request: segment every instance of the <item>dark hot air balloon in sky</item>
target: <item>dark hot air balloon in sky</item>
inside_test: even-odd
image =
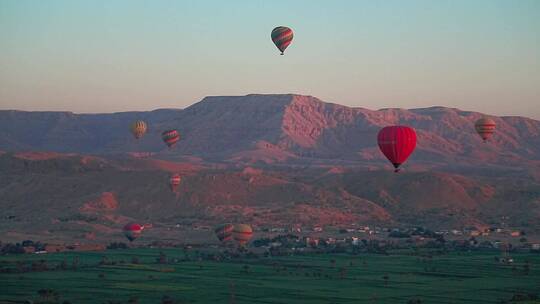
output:
[[[289,28],[284,26],[280,26],[273,29],[271,34],[271,38],[274,43],[279,50],[281,51],[281,55],[284,55],[284,52],[287,47],[291,44],[293,37],[293,31]]]
[[[162,133],[162,138],[163,140],[167,145],[170,148],[176,144],[180,139],[180,135],[178,131],[174,129],[170,130],[167,130],[163,132]]]
[[[244,246],[251,239],[253,235],[253,231],[250,225],[244,224],[236,224],[235,226],[234,224],[233,233],[232,231],[233,238],[240,246]]]
[[[179,174],[173,174],[169,179],[169,184],[172,191],[175,192],[179,185],[181,181],[181,178]]]
[[[146,132],[147,130],[147,125],[144,121],[140,120],[136,120],[130,127],[130,130],[134,137],[137,139],[141,138]]]
[[[406,126],[387,126],[380,130],[378,134],[378,144],[381,151],[393,165],[395,169],[398,173],[400,165],[404,163],[414,150],[416,146],[416,133],[413,128]]]
[[[230,224],[223,224],[218,226],[217,226],[214,231],[216,235],[220,242],[224,242],[231,241],[233,238],[233,233],[234,225]]]
[[[142,233],[144,226],[141,225],[136,223],[127,223],[123,228],[124,235],[125,235],[127,239],[131,242],[138,238]]]
[[[475,124],[475,128],[477,132],[483,140],[485,142],[490,138],[495,131],[496,126],[495,121],[487,117],[483,117],[483,118],[478,119]]]

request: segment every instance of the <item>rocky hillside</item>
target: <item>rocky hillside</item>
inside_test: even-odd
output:
[[[278,166],[226,166],[202,165],[135,158],[117,159],[53,153],[4,153],[0,158],[0,230],[3,240],[29,238],[50,240],[83,239],[87,241],[121,240],[120,227],[131,220],[153,224],[157,240],[161,233],[179,241],[182,236],[174,228],[177,223],[192,228],[199,225],[211,226],[223,222],[250,222],[256,227],[289,227],[297,224],[306,227],[318,225],[340,227],[356,224],[391,226],[410,225],[424,225],[435,228],[458,228],[468,226],[482,227],[499,223],[501,216],[510,216],[511,224],[531,230],[539,229],[540,207],[540,185],[529,179],[502,175],[496,179],[480,176],[465,176],[452,173],[424,171],[395,174],[387,170],[370,171],[362,169],[316,166],[288,169]],[[167,185],[170,172],[180,172],[182,180],[177,192],[173,193]]]
[[[102,114],[78,114],[59,112],[34,112],[0,111],[0,149],[10,151],[37,150],[64,152],[105,153],[118,153],[138,151],[156,152],[157,156],[173,158],[180,155],[192,155],[206,159],[218,160],[278,162],[295,161],[299,158],[322,159],[328,161],[354,161],[380,164],[383,159],[376,146],[376,134],[381,127],[394,124],[405,124],[415,127],[418,133],[418,149],[411,159],[419,164],[466,165],[509,165],[527,168],[540,166],[540,122],[522,117],[493,117],[497,124],[497,131],[490,142],[483,144],[474,130],[474,121],[484,114],[441,107],[417,109],[384,109],[375,111],[361,108],[354,108],[323,102],[314,97],[295,95],[249,95],[238,97],[208,97],[184,110],[160,110],[149,112]],[[160,140],[159,132],[168,128],[176,128],[182,133],[182,140],[174,150],[168,151]],[[145,119],[149,124],[149,133],[140,141],[133,140],[128,131],[129,123],[136,119]]]

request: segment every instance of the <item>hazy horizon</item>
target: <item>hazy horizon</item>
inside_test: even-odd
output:
[[[540,1],[462,1],[442,2],[420,1],[398,2],[337,1],[330,3],[323,1],[239,1],[231,2],[209,1],[148,2],[140,1],[0,1],[0,38],[2,42],[0,57],[0,109],[39,111],[69,111],[77,113],[99,113],[152,110],[162,108],[185,108],[207,96],[290,93],[315,96],[324,101],[376,110],[382,108],[415,108],[442,106],[503,116],[518,115],[540,120]],[[270,31],[279,24],[293,28],[296,37],[282,57],[270,40]]]
[[[44,109],[46,110],[33,109],[29,110],[25,109],[9,108],[0,108],[0,111],[12,111],[35,112],[70,112],[76,114],[108,114],[132,112],[149,112],[159,110],[183,110],[201,101],[207,97],[241,97],[249,95],[295,95],[310,96],[312,95],[305,95],[294,93],[251,93],[253,94],[239,95],[212,95],[206,96],[184,107],[162,107],[149,109],[135,110],[105,111],[88,111],[82,112],[60,109],[56,110]],[[344,105],[338,101],[324,100],[321,99],[322,102],[341,105],[353,108],[364,108],[364,109],[376,111],[388,109],[400,109],[409,110],[438,107],[453,108],[467,112],[478,112],[483,114],[504,117],[523,117],[538,120],[540,119],[525,115],[509,115],[503,114],[499,115],[488,112],[484,112],[463,108],[459,108],[434,104],[430,106],[412,107],[408,108],[396,107],[370,108],[361,106],[349,105]],[[319,98],[316,96],[312,96],[312,97]]]

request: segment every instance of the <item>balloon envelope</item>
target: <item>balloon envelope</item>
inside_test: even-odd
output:
[[[175,174],[171,176],[169,180],[170,186],[172,191],[175,191],[179,185],[181,181],[181,178],[179,174]]]
[[[216,235],[220,242],[226,242],[232,240],[233,236],[232,237],[234,226],[235,225],[229,224],[224,224],[217,226],[214,231]]]
[[[274,43],[279,50],[281,51],[281,55],[283,55],[286,48],[291,44],[293,37],[293,31],[289,28],[284,26],[280,26],[275,28],[274,28],[271,33],[271,38]]]
[[[127,223],[123,228],[124,235],[128,238],[129,241],[132,241],[138,238],[141,234],[144,228],[145,227],[141,225],[136,223]]]
[[[168,147],[171,147],[175,145],[180,139],[180,135],[178,131],[174,129],[170,130],[167,130],[162,133],[162,138],[165,143],[166,143]]]
[[[233,232],[233,238],[240,246],[244,246],[252,237],[253,233],[253,231],[250,225],[244,224],[236,224],[238,225],[234,225]]]
[[[475,128],[480,137],[485,141],[487,141],[492,135],[495,131],[496,127],[496,125],[495,121],[489,118],[485,117],[477,120],[475,124]]]
[[[147,125],[144,121],[140,120],[137,121],[136,121],[130,126],[130,130],[134,137],[137,139],[141,138],[146,132],[147,130]]]
[[[406,126],[387,126],[380,130],[378,134],[378,144],[381,151],[394,166],[397,172],[401,164],[405,162],[415,149],[417,139],[415,130],[413,128]]]

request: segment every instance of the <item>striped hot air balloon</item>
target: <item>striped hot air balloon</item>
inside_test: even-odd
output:
[[[181,181],[181,178],[179,174],[174,174],[170,177],[169,181],[170,187],[173,192],[175,192]]]
[[[125,235],[127,239],[131,242],[138,238],[142,233],[144,226],[141,225],[136,223],[127,223],[123,228],[124,235]]]
[[[233,230],[232,235],[234,240],[241,246],[244,246],[251,239],[253,235],[253,231],[250,225],[244,224],[235,224]]]
[[[413,128],[406,126],[387,126],[380,130],[378,134],[378,144],[381,151],[393,165],[395,169],[397,173],[401,164],[404,163],[414,150],[416,146],[416,133]]]
[[[271,38],[274,43],[279,50],[281,51],[281,55],[284,55],[284,52],[286,48],[290,45],[293,39],[293,31],[289,28],[284,26],[281,26],[274,28],[271,33]]]
[[[233,238],[233,233],[234,225],[230,224],[223,224],[218,226],[217,226],[214,231],[216,235],[220,242],[227,242],[232,240]]]
[[[137,139],[141,138],[146,132],[147,130],[147,125],[144,121],[140,120],[136,120],[130,127],[130,130],[134,137]]]
[[[495,121],[487,117],[483,117],[483,118],[478,119],[475,124],[475,128],[477,132],[483,140],[485,142],[490,138],[495,131],[496,127],[496,125]]]
[[[180,135],[178,131],[174,129],[170,130],[167,130],[163,132],[162,133],[162,138],[163,140],[167,145],[170,148],[176,144],[180,139]]]

